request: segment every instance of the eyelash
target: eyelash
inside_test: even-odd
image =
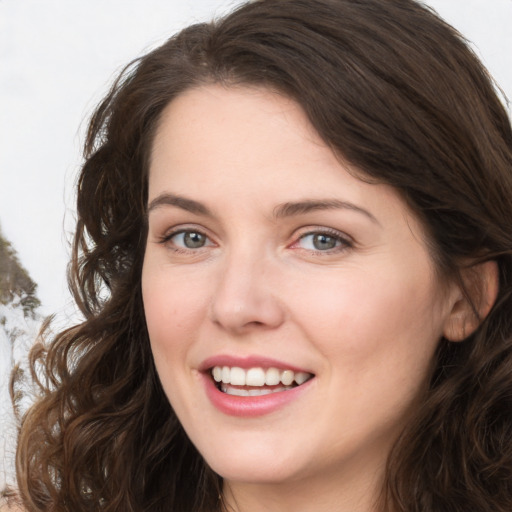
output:
[[[205,247],[210,247],[208,246],[214,245],[211,241],[210,237],[203,231],[199,229],[195,228],[180,228],[166,234],[159,239],[159,243],[163,245],[167,245],[172,244],[171,248],[174,252],[179,253],[185,253],[196,252]],[[171,240],[181,234],[185,235],[188,233],[193,234],[197,234],[203,236],[208,241],[210,241],[210,243],[200,247],[196,248],[187,248],[178,246]]]
[[[334,229],[323,227],[313,228],[309,227],[307,231],[299,235],[293,243],[287,247],[299,250],[303,250],[315,255],[330,255],[348,250],[354,246],[352,239],[346,235]],[[207,247],[215,245],[207,234],[203,230],[195,228],[179,228],[159,238],[159,243],[163,245],[171,245],[171,249],[177,253],[184,253],[197,252]],[[335,240],[336,246],[327,250],[303,248],[299,246],[301,241],[305,240],[307,237],[322,236],[322,235]],[[179,235],[186,235],[187,233],[192,234],[196,234],[206,238],[206,244],[195,248],[187,248],[179,246],[173,243],[173,239]]]
[[[316,255],[330,255],[346,251],[354,246],[353,240],[346,235],[332,228],[320,227],[310,228],[305,233],[301,234],[298,238],[290,247],[304,250]],[[310,249],[298,247],[301,241],[308,237],[320,236],[323,235],[334,240],[338,245],[330,249],[325,250],[315,249]]]

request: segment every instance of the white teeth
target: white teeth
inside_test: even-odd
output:
[[[310,375],[308,373],[304,372],[299,372],[295,373],[295,382],[299,385],[303,384],[305,382],[309,379]]]
[[[238,396],[249,396],[248,390],[242,388],[238,388],[229,386],[226,386],[224,392],[231,395]]]
[[[221,389],[224,393],[235,396],[258,396],[267,395],[273,393],[284,391],[293,388],[290,386],[285,386],[273,388],[251,389],[246,389],[235,387],[229,386],[231,385],[221,384]]]
[[[230,373],[230,382],[232,385],[245,386],[246,384],[246,373],[242,368],[236,367],[232,367]]]
[[[275,385],[279,384],[280,380],[280,372],[278,369],[274,368],[268,368],[266,372],[265,379],[265,384],[268,385]]]
[[[272,393],[270,392],[275,392],[275,390],[271,390],[267,388],[263,388],[261,389],[252,389],[248,390],[249,397],[250,396],[260,396],[268,394]]]
[[[216,382],[220,382],[222,379],[222,368],[217,366],[215,368],[214,366],[212,373],[213,377]]]
[[[291,370],[282,370],[272,367],[265,370],[260,367],[256,367],[246,370],[240,367],[216,366],[211,371],[213,378],[216,382],[220,382],[234,386],[252,386],[256,387],[271,386],[277,386],[280,382],[285,386],[291,386],[294,382],[299,386],[311,378],[311,374],[304,372],[294,372]],[[239,395],[242,396],[250,396],[248,395]],[[255,390],[259,393],[260,390]]]
[[[261,368],[252,368],[247,371],[246,378],[246,385],[251,386],[265,386],[265,371]]]
[[[291,385],[294,380],[294,372],[290,370],[284,370],[281,374],[281,382],[285,385]]]

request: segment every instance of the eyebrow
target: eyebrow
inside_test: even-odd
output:
[[[378,225],[380,224],[376,217],[368,211],[350,202],[334,199],[322,199],[320,200],[307,200],[295,202],[288,202],[278,205],[273,212],[273,217],[277,219],[307,214],[314,211],[321,210],[347,209],[362,214]],[[148,208],[148,214],[152,211],[163,206],[174,206],[194,214],[211,217],[213,217],[212,213],[203,203],[177,195],[169,193],[163,193],[158,196],[149,203]]]
[[[321,200],[308,200],[296,202],[290,202],[284,203],[276,207],[273,212],[275,218],[282,218],[286,217],[306,214],[318,210],[348,209],[364,215],[376,224],[381,225],[374,215],[368,211],[350,202],[334,199],[323,199]]]
[[[165,205],[177,207],[189,212],[200,215],[212,217],[213,216],[210,210],[203,204],[197,201],[180,196],[169,193],[163,193],[158,196],[149,203],[148,208],[148,214],[154,210]]]

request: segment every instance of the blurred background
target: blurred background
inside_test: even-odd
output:
[[[57,313],[61,325],[69,324],[76,316],[67,288],[65,275],[74,221],[74,186],[81,159],[81,151],[87,119],[115,77],[125,64],[163,42],[174,32],[187,25],[221,15],[241,2],[234,0],[0,0],[0,322],[0,489],[13,478],[12,461],[14,430],[8,394],[8,373],[14,362],[21,363],[44,315]],[[507,96],[512,99],[512,0],[425,0],[443,17],[465,35]]]

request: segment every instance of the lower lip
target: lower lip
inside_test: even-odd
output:
[[[309,388],[310,384],[314,379],[311,379],[301,385],[285,391],[276,392],[265,395],[245,397],[230,395],[219,390],[209,374],[203,374],[203,379],[205,384],[207,396],[215,407],[223,413],[231,416],[250,417],[261,416],[275,411],[283,407],[297,399]]]

